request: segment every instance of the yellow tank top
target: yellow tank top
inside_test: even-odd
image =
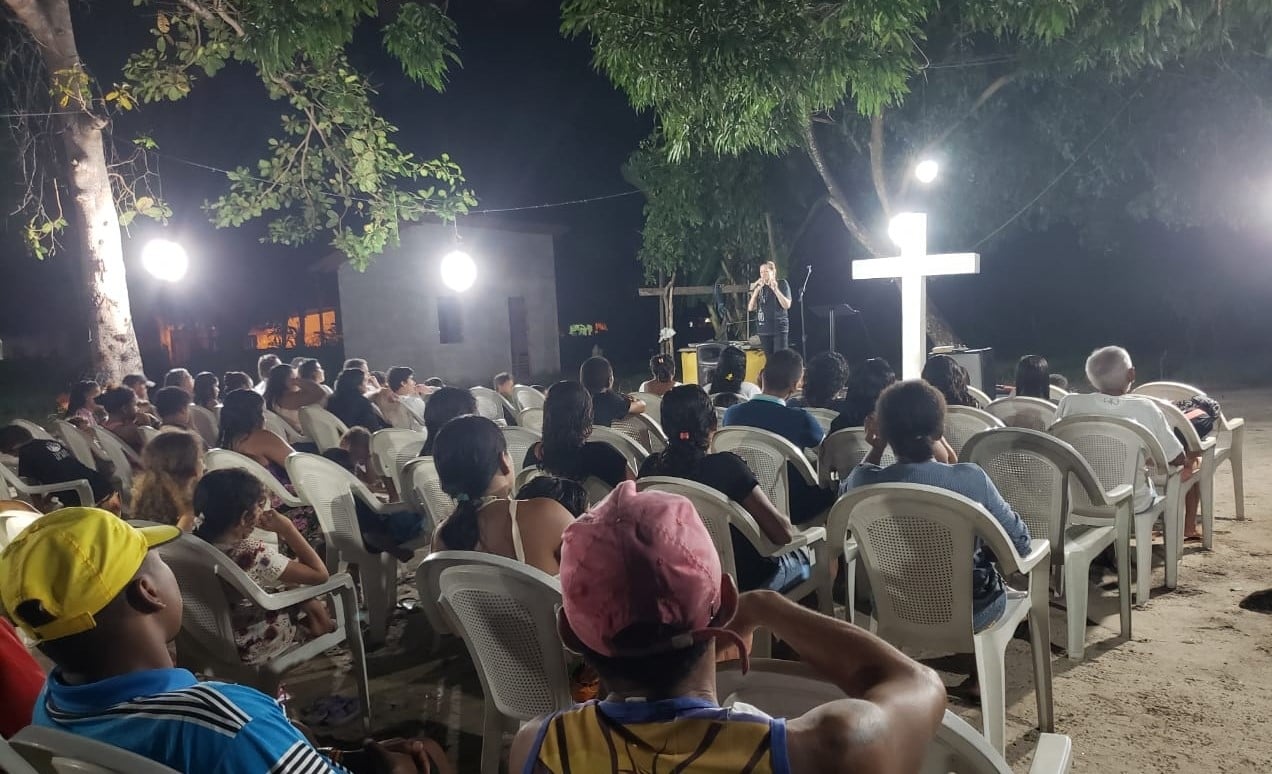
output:
[[[591,702],[555,715],[543,724],[523,774],[645,774],[655,772],[695,774],[789,774],[785,720],[733,709],[722,708],[707,701],[688,697],[655,702]]]

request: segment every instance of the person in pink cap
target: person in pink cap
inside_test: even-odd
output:
[[[739,595],[733,578],[722,573],[710,536],[687,499],[667,492],[637,492],[633,482],[624,482],[592,510],[564,530],[559,573],[564,604],[557,621],[563,642],[595,668],[610,691],[609,697],[532,721],[521,728],[510,750],[509,771],[540,774],[664,771],[773,774],[837,771],[916,772],[943,716],[946,690],[936,674],[862,629],[806,609],[769,590]],[[747,668],[746,643],[760,625],[791,646],[805,663],[852,698],[823,705],[798,718],[773,718],[751,711],[719,707],[716,695],[717,647],[736,648]]]

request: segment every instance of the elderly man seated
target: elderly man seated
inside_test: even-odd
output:
[[[1069,394],[1058,403],[1057,419],[1077,415],[1109,415],[1133,420],[1147,428],[1160,443],[1171,466],[1183,466],[1182,479],[1187,481],[1197,469],[1198,459],[1189,460],[1182,446],[1154,399],[1128,393],[1137,376],[1129,353],[1123,347],[1107,346],[1094,351],[1086,361],[1086,374],[1089,381],[1100,392],[1093,394]],[[1185,505],[1185,541],[1194,542],[1202,539],[1196,525],[1200,496],[1199,488],[1194,487],[1187,495]],[[1135,484],[1134,506],[1137,513],[1148,509],[1157,495],[1146,470]]]

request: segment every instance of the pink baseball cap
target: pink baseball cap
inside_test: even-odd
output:
[[[722,575],[719,558],[708,532],[690,500],[676,494],[654,491],[637,492],[634,481],[623,481],[607,497],[564,530],[559,574],[565,616],[572,630],[588,649],[608,657],[639,657],[688,647],[710,638],[723,638],[738,646],[745,670],[748,666],[747,649],[737,633],[709,625],[719,611]],[[629,627],[638,625],[661,626],[672,634],[659,641],[637,643],[621,636]]]

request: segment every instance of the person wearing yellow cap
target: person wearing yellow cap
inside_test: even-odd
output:
[[[33,640],[55,665],[34,708],[32,723],[74,733],[130,751],[183,772],[313,772],[350,771],[321,754],[288,719],[273,698],[246,686],[214,682],[199,683],[190,671],[175,668],[169,647],[181,628],[182,599],[174,574],[152,548],[177,539],[194,540],[174,526],[134,527],[109,512],[94,508],[65,508],[40,518],[0,552],[0,610]],[[370,744],[347,761],[365,763],[365,771],[429,771],[427,755],[421,742],[401,741]]]

